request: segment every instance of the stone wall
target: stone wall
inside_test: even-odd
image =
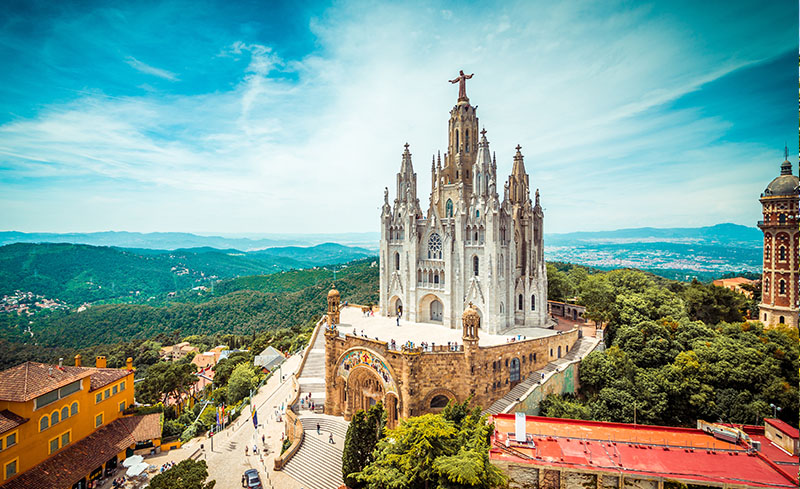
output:
[[[639,477],[609,474],[598,470],[549,466],[545,463],[530,464],[493,460],[492,463],[502,470],[509,478],[509,489],[663,489],[666,479],[659,477]]]
[[[511,368],[515,359],[519,362],[520,380],[557,358],[559,346],[564,356],[579,338],[577,330],[551,336],[486,347],[461,346],[459,351],[423,351],[419,348],[400,351],[389,349],[387,342],[350,335],[340,336],[336,330],[329,330],[326,334],[326,414],[349,416],[345,394],[345,380],[340,369],[345,352],[361,350],[379,364],[383,362],[398,392],[398,414],[401,419],[441,410],[430,405],[432,399],[439,394],[459,402],[473,394],[473,404],[485,408],[510,391],[517,382],[511,381]],[[391,382],[383,381],[383,387],[387,395],[392,387]],[[384,367],[377,365],[376,372]]]

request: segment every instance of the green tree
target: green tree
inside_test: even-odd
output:
[[[142,402],[154,404],[158,402],[166,404],[169,396],[178,397],[197,381],[193,374],[195,370],[194,365],[183,363],[159,362],[149,368],[143,381],[136,384],[136,398]]]
[[[157,489],[214,489],[216,481],[207,481],[208,475],[207,465],[205,461],[195,461],[187,458],[165,472],[156,475],[150,480],[148,488]]]
[[[353,416],[347,431],[342,458],[342,473],[345,484],[352,489],[360,489],[365,487],[365,483],[357,479],[354,474],[360,472],[374,460],[373,452],[378,442],[383,438],[386,421],[386,412],[380,402],[370,408],[368,412],[360,410]]]
[[[490,438],[494,428],[486,423],[486,418],[476,409],[465,415],[465,406],[457,406],[447,412],[449,418],[462,420],[459,424],[446,418],[444,414],[428,414],[406,420],[396,429],[388,431],[376,448],[374,461],[354,476],[371,489],[385,488],[394,489],[427,489],[431,488],[462,489],[486,489],[507,486],[507,479],[500,469],[489,462],[488,454]]]
[[[228,382],[226,395],[229,404],[234,404],[248,396],[251,390],[256,384],[257,378],[252,366],[247,363],[239,363],[234,369]]]

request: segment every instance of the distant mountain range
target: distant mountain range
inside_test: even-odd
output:
[[[121,231],[111,231],[87,233],[27,233],[15,231],[1,231],[0,236],[0,246],[15,243],[67,243],[117,247],[162,250],[170,250],[207,247],[223,250],[232,249],[244,251],[252,251],[281,246],[312,246],[328,242],[377,249],[381,233],[288,234],[278,234],[255,237],[236,237],[206,236],[189,233],[172,232],[158,233],[144,233]]]
[[[284,270],[341,263],[377,254],[380,233],[297,234],[274,234],[251,236],[204,236],[188,233],[163,233],[107,232],[56,234],[55,233],[0,232],[0,245],[15,243],[74,243],[121,248],[141,256],[161,255],[167,250],[181,257],[181,263],[191,269],[220,277],[267,273]],[[705,280],[725,274],[747,272],[760,274],[762,233],[757,228],[725,223],[712,226],[693,228],[636,228],[595,232],[551,233],[545,235],[545,258],[550,261],[561,261],[603,268],[634,267],[652,271],[668,277],[683,280],[698,278]]]
[[[632,228],[610,231],[588,232],[578,232],[559,234],[545,234],[545,242],[546,246],[561,246],[579,243],[610,244],[654,242],[690,244],[696,244],[760,248],[763,237],[762,233],[758,228],[728,223],[711,226],[692,228]]]

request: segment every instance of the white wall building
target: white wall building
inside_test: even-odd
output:
[[[547,322],[547,280],[543,249],[543,214],[537,189],[534,203],[530,197],[529,178],[525,170],[521,148],[517,145],[512,172],[504,186],[502,202],[497,193],[496,160],[490,151],[485,129],[480,132],[475,107],[471,106],[462,85],[458,102],[451,111],[448,126],[448,147],[444,157],[434,156],[431,167],[432,185],[428,210],[423,215],[417,195],[417,176],[413,170],[411,154],[406,143],[396,184],[396,198],[391,206],[387,187],[381,217],[380,267],[380,305],[382,315],[395,316],[400,310],[404,318],[412,321],[441,323],[452,328],[460,327],[461,313],[470,301],[477,307],[482,317],[481,326],[491,333],[498,333],[513,327],[545,327]]]

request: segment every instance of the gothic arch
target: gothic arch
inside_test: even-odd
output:
[[[362,347],[353,347],[345,351],[337,358],[336,365],[336,376],[342,378],[347,382],[351,373],[362,367],[367,369],[376,373],[386,385],[386,392],[398,392],[396,381],[397,377],[391,365],[385,357],[370,349]],[[374,368],[368,368],[362,363],[354,364],[350,369],[344,368],[344,362],[356,354],[365,354],[379,361],[382,365],[381,370],[385,370],[389,380],[384,380],[382,376],[378,374]]]

